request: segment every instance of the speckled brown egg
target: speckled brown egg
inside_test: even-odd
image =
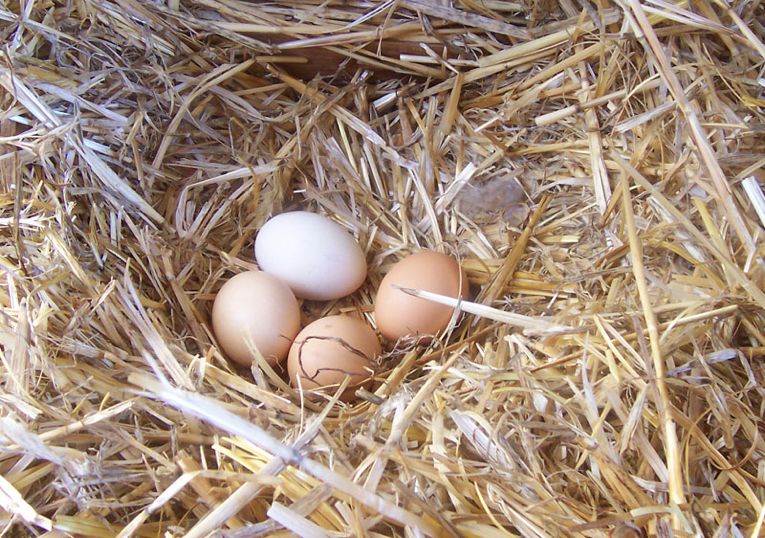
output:
[[[296,337],[290,349],[287,363],[289,376],[293,386],[299,387],[304,391],[323,389],[330,394],[346,377],[350,377],[348,389],[343,393],[342,398],[347,401],[352,399],[357,388],[369,381],[374,372],[375,362],[381,351],[381,346],[378,338],[373,329],[365,322],[348,316],[338,315],[321,318],[306,326]]]
[[[212,326],[217,340],[225,355],[232,360],[245,366],[251,366],[253,359],[252,344],[261,353],[269,364],[275,364],[286,357],[293,339],[300,330],[300,311],[296,298],[288,286],[273,276],[261,271],[249,271],[235,275],[224,284],[216,296],[212,311]]]
[[[375,318],[378,329],[383,336],[394,341],[406,336],[435,336],[446,328],[454,312],[454,308],[409,295],[395,286],[427,291],[455,298],[460,297],[467,299],[469,291],[469,285],[466,275],[454,258],[442,253],[431,251],[421,251],[406,257],[394,265],[382,280],[375,299]]]

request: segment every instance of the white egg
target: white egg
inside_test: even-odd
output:
[[[277,215],[265,223],[258,233],[255,242],[255,254],[258,265],[262,270],[275,276],[288,285],[297,297],[314,300],[329,300],[341,298],[355,291],[363,282],[366,277],[366,262],[364,254],[358,243],[343,227],[324,216],[308,212],[296,211]]]

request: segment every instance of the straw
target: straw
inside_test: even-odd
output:
[[[336,536],[542,537],[757,536],[764,532],[762,415],[765,410],[765,198],[763,192],[765,101],[762,79],[765,37],[762,2],[693,1],[511,2],[496,0],[294,0],[272,1],[27,0],[0,4],[0,461],[0,532],[5,536],[189,537]],[[374,301],[381,281],[400,259],[424,249],[447,253],[464,268],[471,291],[459,300],[422,284],[405,292],[455,309],[449,329],[435,337],[381,338],[382,353],[370,384],[356,389],[305,393],[290,384],[284,363],[268,365],[255,347],[249,368],[229,361],[209,321],[220,286],[240,272],[259,269],[252,244],[269,217],[293,209],[325,214],[354,237],[365,254],[368,276],[356,292],[331,302],[299,301],[302,325],[328,315],[353,315],[377,330]]]

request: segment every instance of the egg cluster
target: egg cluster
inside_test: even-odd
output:
[[[222,351],[233,361],[246,366],[252,365],[255,349],[273,366],[287,358],[287,369],[292,384],[304,391],[337,387],[349,376],[348,388],[342,396],[346,400],[352,399],[358,387],[370,382],[382,349],[375,330],[364,321],[350,316],[339,315],[320,318],[301,329],[298,298],[313,300],[334,300],[347,296],[359,288],[366,278],[367,268],[364,253],[356,240],[339,225],[326,217],[309,212],[295,211],[274,216],[260,229],[255,242],[255,258],[261,270],[240,273],[226,282],[216,296],[212,311],[212,327]],[[375,299],[375,321],[380,334],[392,341],[408,336],[431,338],[446,328],[455,309],[412,296],[400,288],[409,288],[428,291],[452,297],[467,297],[468,281],[456,260],[447,255],[431,251],[421,251],[399,260],[382,280]]]

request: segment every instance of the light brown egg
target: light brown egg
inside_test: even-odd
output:
[[[234,276],[223,285],[215,299],[212,311],[212,326],[218,342],[226,356],[232,360],[245,366],[250,366],[254,359],[249,342],[253,343],[269,364],[276,364],[287,356],[292,341],[300,329],[300,312],[296,298],[288,286],[273,276],[260,271],[248,271]]]
[[[382,353],[379,340],[373,329],[367,323],[355,318],[339,315],[321,318],[308,325],[297,335],[290,350],[287,363],[289,376],[293,386],[299,387],[304,391],[322,388],[331,393],[346,377],[350,376],[349,386],[342,396],[342,400],[351,401],[357,388],[370,380],[376,364],[375,360]]]
[[[469,291],[469,284],[466,276],[456,260],[448,255],[432,251],[422,251],[406,257],[394,265],[382,281],[378,290],[375,301],[375,318],[378,329],[383,336],[394,341],[405,336],[435,336],[447,327],[453,314],[454,308],[410,295],[394,286],[398,286],[431,292],[455,298],[459,296],[467,299]]]

